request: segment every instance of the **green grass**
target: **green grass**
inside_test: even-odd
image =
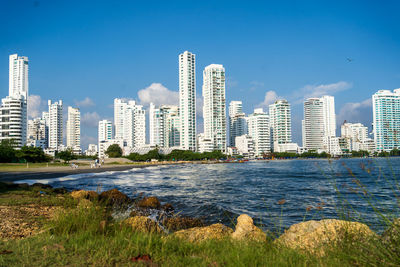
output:
[[[400,263],[398,255],[391,252],[378,240],[369,240],[361,244],[355,244],[350,240],[332,248],[325,256],[320,257],[287,248],[277,246],[272,240],[263,243],[226,240],[215,240],[194,244],[164,236],[137,232],[112,219],[106,209],[98,205],[88,208],[80,207],[61,212],[45,225],[46,232],[32,237],[20,240],[10,240],[6,242],[0,242],[0,252],[6,250],[13,253],[0,256],[0,266],[134,266],[131,258],[140,255],[149,255],[154,263],[163,266],[395,266]],[[105,227],[100,226],[106,221]]]

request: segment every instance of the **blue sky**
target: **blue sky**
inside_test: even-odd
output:
[[[266,106],[277,97],[287,98],[292,104],[293,128],[294,141],[301,142],[302,102],[305,96],[335,95],[338,126],[345,120],[360,121],[369,125],[372,120],[371,95],[379,89],[392,89],[400,87],[400,23],[398,16],[400,5],[398,1],[285,1],[65,1],[24,1],[2,0],[0,4],[0,96],[8,95],[8,54],[15,53],[28,56],[30,61],[30,93],[32,97],[30,112],[34,115],[46,108],[46,100],[62,99],[66,105],[80,106],[82,114],[82,142],[84,148],[97,140],[97,120],[113,117],[112,103],[115,97],[131,97],[146,105],[149,101],[175,103],[177,98],[178,82],[178,54],[186,50],[195,53],[197,58],[197,94],[201,96],[202,69],[210,63],[224,64],[227,80],[227,104],[232,100],[243,100],[245,113],[250,113],[255,107]]]

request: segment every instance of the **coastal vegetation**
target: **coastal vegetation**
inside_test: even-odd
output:
[[[136,153],[131,153],[127,158],[133,161],[137,161],[141,162],[153,160],[164,161],[162,160],[171,161],[188,161],[209,160],[214,160],[225,159],[228,157],[220,151],[206,152],[201,153],[188,150],[174,150],[170,153],[166,155],[160,153],[158,149],[154,149],[143,155]]]
[[[41,148],[24,146],[19,149],[15,149],[14,140],[1,140],[0,147],[0,163],[15,163],[34,162],[32,163],[41,162],[48,162],[51,158],[45,154]]]
[[[199,224],[182,224],[162,229],[160,224],[148,218],[144,213],[159,209],[169,213],[170,218],[179,218],[179,215],[172,215],[171,206],[162,204],[154,197],[131,199],[117,190],[113,189],[102,193],[81,190],[70,193],[63,189],[37,184],[31,186],[0,183],[0,203],[2,216],[0,226],[0,266],[134,266],[138,265],[147,266],[339,266],[396,266],[400,265],[399,243],[399,225],[397,221],[388,223],[388,229],[381,235],[375,234],[365,224],[338,220],[306,221],[292,226],[277,238],[271,233],[266,234],[253,224],[253,220],[247,215],[241,215],[233,229],[220,224],[206,226]],[[111,215],[126,204],[139,206],[137,212],[127,219],[117,219]],[[13,212],[19,216],[14,216],[15,221],[8,215]]]

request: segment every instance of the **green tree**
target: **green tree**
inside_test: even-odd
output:
[[[2,140],[0,144],[0,162],[4,163],[15,162],[18,160],[16,156],[16,150],[14,149],[15,145],[15,141],[11,139],[10,140],[4,139],[6,140]]]
[[[117,158],[122,156],[122,150],[118,144],[113,144],[109,146],[105,153],[111,158]]]
[[[74,154],[73,153],[71,149],[67,149],[67,150],[59,152],[56,155],[56,157],[61,159],[65,161],[67,163],[72,160],[77,159],[77,156]]]
[[[19,160],[23,159],[26,162],[34,162],[32,163],[39,162],[46,162],[50,160],[50,158],[46,155],[42,149],[42,148],[37,147],[33,147],[23,146],[21,149],[16,151],[16,156]]]

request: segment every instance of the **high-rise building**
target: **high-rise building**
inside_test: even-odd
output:
[[[27,135],[28,139],[37,140],[47,140],[47,128],[45,120],[41,118],[35,118],[33,119],[28,121],[28,133]]]
[[[365,150],[371,152],[374,150],[374,143],[372,139],[368,137],[368,127],[367,127],[360,123],[350,123],[346,122],[341,125],[341,136],[343,140],[342,143],[346,145],[346,149],[350,152],[354,150],[354,151]]]
[[[125,145],[132,148],[137,147],[144,147],[146,138],[145,131],[146,133],[145,124],[146,121],[145,116],[145,111],[141,105],[137,105],[135,101],[131,100],[121,99],[116,98],[114,101],[114,112],[115,134],[115,139],[119,140],[123,140]]]
[[[22,56],[18,56],[18,54],[13,54],[9,56],[9,96],[15,99],[21,99],[27,101],[28,97],[29,86],[28,79],[28,57]]]
[[[236,146],[235,141],[237,136],[241,136],[247,134],[247,122],[245,117],[245,113],[243,113],[242,106],[242,101],[231,101],[229,105],[229,146],[233,147]]]
[[[372,96],[373,112],[373,129],[375,145],[378,152],[384,151],[388,152],[395,148],[400,148],[400,88],[396,89],[392,92],[389,90],[380,90]]]
[[[26,144],[27,136],[27,121],[26,123],[27,115],[26,102],[21,99],[16,99],[9,96],[2,99],[2,103],[0,109],[0,141],[8,139],[12,139],[15,146],[20,147]]]
[[[178,106],[168,105],[162,105],[158,108],[155,107],[153,103],[150,103],[149,114],[149,118],[150,146],[157,146],[161,148],[166,148],[179,146],[179,140],[180,136],[179,131],[179,124],[180,120],[179,115],[179,110]]]
[[[75,153],[79,153],[81,152],[80,141],[80,112],[78,108],[74,108],[70,106],[68,108],[67,130],[67,147],[72,149]]]
[[[9,96],[2,99],[1,113],[0,132],[0,140],[13,139],[15,146],[20,147],[26,144],[27,138],[27,103],[29,87],[28,80],[28,57],[19,57],[17,54],[9,55]]]
[[[186,51],[179,55],[179,101],[180,123],[181,130],[180,131],[180,145],[182,149],[196,151],[196,77],[195,72],[196,70],[195,55],[190,52]]]
[[[320,98],[309,98],[304,103],[304,121],[302,122],[303,130],[302,128],[303,136],[303,147],[309,150],[318,151],[324,151],[330,153],[333,151],[338,151],[339,144],[336,135],[336,120],[334,98],[333,96],[324,96]]]
[[[226,113],[225,90],[225,70],[223,65],[215,64],[211,64],[204,69],[203,74],[203,96],[204,102],[203,109],[204,129],[205,139],[211,139],[214,143],[214,150],[219,150],[226,153]]]
[[[235,138],[235,142],[238,153],[239,154],[243,156],[245,158],[254,158],[255,155],[253,138],[250,136],[246,134],[245,135],[239,136],[238,136]]]
[[[260,109],[255,109],[253,113],[248,116],[248,134],[253,140],[254,145],[255,155],[259,157],[263,156],[263,154],[271,152],[270,141],[270,128],[269,115],[264,112],[262,108],[258,108]]]
[[[58,150],[61,145],[62,147],[63,141],[63,104],[61,99],[57,102],[52,102],[50,99],[48,102],[48,106],[49,112],[48,110],[49,119],[48,123],[49,125],[48,139],[49,143],[48,147],[53,150]]]
[[[112,126],[112,122],[108,120],[100,120],[98,124],[98,142],[109,140],[111,140],[113,136],[113,130],[112,132],[113,127]]]
[[[287,100],[281,99],[283,100],[277,100],[274,104],[269,105],[269,109],[271,132],[271,139],[273,146],[275,152],[280,144],[288,144],[292,142],[291,135],[291,114],[290,105]]]

